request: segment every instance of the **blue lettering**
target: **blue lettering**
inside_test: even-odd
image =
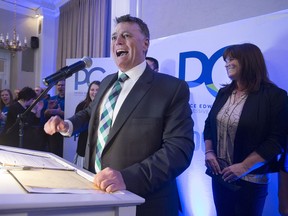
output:
[[[214,84],[212,78],[212,72],[214,65],[219,58],[222,57],[223,53],[226,48],[227,47],[223,47],[213,54],[210,59],[203,53],[198,51],[192,51],[180,53],[179,60],[179,78],[183,80],[185,80],[186,73],[188,73],[189,71],[186,72],[186,59],[191,58],[195,58],[199,60],[201,62],[202,66],[202,71],[200,76],[195,80],[190,81],[186,81],[191,89],[198,86],[204,83],[208,91],[215,97],[217,94],[218,90]]]
[[[90,83],[90,77],[92,73],[100,71],[100,72],[104,73],[106,72],[104,68],[100,67],[95,67],[89,70],[89,71],[86,69],[84,69],[75,74],[74,90],[78,90],[78,86],[80,85],[87,84],[87,87]],[[84,72],[84,79],[82,80],[78,80],[80,79],[79,76],[81,72]]]

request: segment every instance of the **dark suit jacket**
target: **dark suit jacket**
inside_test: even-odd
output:
[[[177,215],[179,201],[177,187],[175,178],[183,172],[190,164],[193,154],[194,149],[193,134],[193,123],[189,101],[190,92],[186,82],[165,74],[155,73],[147,65],[145,70],[125,100],[115,120],[113,127],[110,132],[107,143],[103,151],[101,160],[102,164],[102,168],[109,167],[120,171],[123,177],[128,190],[137,194],[145,198],[145,203],[137,208],[137,215],[163,215],[167,216]],[[99,90],[94,100],[86,110],[78,113],[70,119],[76,131],[89,120],[88,137],[86,152],[89,159],[89,170],[95,172],[94,168],[95,158],[95,147],[97,139],[97,130],[99,118],[99,107],[103,96],[109,87],[111,87],[117,78],[117,74],[113,74],[107,76],[102,82]]]
[[[233,163],[240,163],[251,153],[255,151],[269,163],[253,171],[253,173],[264,173],[276,171],[277,167],[276,160],[277,162],[277,156],[282,152],[285,145],[287,126],[287,92],[271,84],[261,86],[259,91],[255,92],[249,94],[243,108],[236,133],[234,144],[234,159]],[[213,148],[216,153],[217,151],[217,123],[216,116],[225,103],[232,92],[230,92],[226,89],[221,89],[218,94],[207,118],[205,122],[204,137],[205,140],[212,139]]]

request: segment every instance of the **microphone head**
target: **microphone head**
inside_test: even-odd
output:
[[[91,58],[87,56],[85,56],[80,60],[84,61],[86,68],[90,68],[91,67],[93,62]]]

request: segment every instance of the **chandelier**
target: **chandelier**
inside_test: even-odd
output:
[[[0,37],[0,48],[6,49],[10,51],[11,52],[14,57],[15,55],[15,53],[19,51],[23,51],[27,49],[28,48],[27,44],[27,40],[25,36],[24,40],[24,44],[22,45],[21,41],[19,38],[19,36],[16,31],[16,0],[14,2],[14,25],[13,34],[11,39],[10,40],[8,32],[5,38],[4,37],[4,36],[1,32]]]

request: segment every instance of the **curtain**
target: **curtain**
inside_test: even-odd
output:
[[[108,57],[110,53],[111,23],[111,0],[71,0],[60,8],[58,38],[57,61],[57,70],[65,66],[67,58],[81,58],[84,56],[88,56],[92,58],[97,57]]]

